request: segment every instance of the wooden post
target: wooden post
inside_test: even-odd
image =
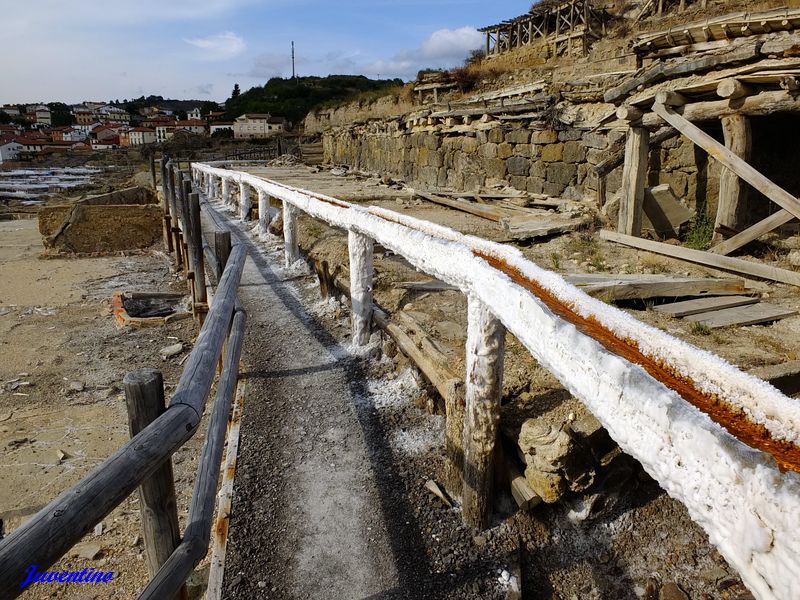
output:
[[[214,231],[214,252],[217,259],[217,263],[216,267],[218,280],[220,279],[224,270],[232,249],[231,240],[231,235],[230,231]]]
[[[262,241],[266,240],[268,233],[268,229],[270,221],[269,216],[269,196],[263,190],[259,189],[258,192],[258,209],[259,219],[258,228],[259,236]]]
[[[639,126],[630,126],[627,135],[623,176],[623,193],[619,211],[618,228],[620,232],[638,237],[641,235],[642,219],[644,196],[648,167],[649,145],[649,133],[646,128]]]
[[[149,160],[150,172],[151,170],[152,187],[155,194],[157,191],[157,179],[155,161],[155,151],[150,152]]]
[[[252,203],[250,197],[250,186],[241,180],[239,183],[239,207],[240,219],[244,222],[249,221],[250,217],[250,211],[252,207]]]
[[[464,431],[463,517],[466,523],[478,529],[485,529],[488,525],[493,482],[494,452],[500,415],[505,339],[505,328],[484,303],[471,294],[468,299],[468,331],[466,347],[466,401]]]
[[[229,205],[231,200],[230,185],[230,180],[224,176],[221,180],[221,188],[222,200],[225,205]]]
[[[370,328],[372,317],[372,304],[373,260],[374,244],[373,239],[349,230],[348,235],[348,243],[350,267],[351,312],[352,332],[352,343],[357,346],[367,345],[371,333]]]
[[[163,233],[165,249],[168,254],[172,254],[173,250],[171,227],[170,206],[168,196],[168,192],[166,184],[166,158],[161,157],[160,162],[161,185],[162,199],[162,210],[164,214],[163,219]]]
[[[283,201],[283,227],[285,251],[285,266],[290,266],[300,259],[300,255],[298,241],[298,209],[286,201]]]
[[[152,578],[181,541],[177,513],[173,473],[171,460],[166,460],[151,477],[143,482],[138,490],[145,550],[149,573]],[[130,437],[134,437],[165,411],[163,380],[161,372],[153,369],[140,369],[127,374],[123,381],[127,407]]]
[[[196,300],[200,303],[207,303],[207,291],[206,286],[202,231],[200,209],[199,194],[195,193],[190,193],[188,197],[189,201],[188,205],[190,221],[192,230],[193,249],[193,261],[195,277]],[[201,323],[203,319],[201,316]]]
[[[742,227],[748,192],[748,185],[729,169],[723,168],[720,176],[719,197],[715,222],[715,230],[724,227],[739,231]],[[741,115],[733,115],[721,118],[726,147],[734,154],[747,162],[751,160],[752,146],[751,125],[748,117]],[[714,235],[717,239],[721,237],[718,233]]]
[[[176,267],[179,271],[183,269],[184,263],[178,216],[178,201],[177,192],[174,179],[174,166],[170,160],[167,171],[167,184],[169,188],[170,199],[171,229],[173,240],[173,246],[176,257]]]

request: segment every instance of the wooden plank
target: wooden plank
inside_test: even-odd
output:
[[[394,287],[418,291],[439,291],[458,290],[458,287],[435,279],[424,280],[426,281],[412,282],[413,281],[405,282],[399,282],[393,285]]]
[[[726,297],[710,297],[690,300],[661,305],[654,307],[653,311],[676,318],[680,318],[689,316],[723,309],[749,305],[758,303],[760,299],[743,296],[730,296]]]
[[[739,274],[800,286],[800,274],[783,269],[762,264],[724,256],[720,256],[706,252],[633,237],[606,230],[600,230],[601,239],[614,242],[681,260]]]
[[[581,288],[586,294],[608,301],[659,298],[697,297],[741,294],[745,292],[745,282],[740,279],[686,278],[673,278],[655,275],[651,276],[643,275],[612,275],[602,278],[592,275],[565,275],[566,281]]]
[[[641,235],[644,197],[644,193],[649,165],[649,131],[642,127],[633,126],[628,129],[625,152],[625,159],[622,184],[623,190],[619,212],[618,227],[619,231],[629,235],[637,236]]]
[[[490,206],[482,205],[458,198],[454,199],[436,195],[420,191],[415,191],[415,195],[435,203],[446,206],[496,222],[500,222],[501,219],[510,215],[509,211],[500,209]]]
[[[733,326],[746,326],[771,322],[795,315],[797,311],[786,309],[775,305],[764,303],[750,305],[693,315],[686,317],[686,320],[699,323],[712,329]]]
[[[528,216],[515,217],[505,218],[501,219],[501,224],[506,232],[514,239],[522,240],[548,236],[570,232],[576,230],[585,224],[585,221],[581,219],[570,219],[570,220],[554,218],[549,219],[538,216],[534,217]]]
[[[696,144],[708,152],[710,156],[783,208],[795,216],[800,218],[800,201],[791,194],[770,180],[730,150],[683,117],[675,113],[667,106],[655,104],[652,110]]]
[[[709,252],[722,255],[727,255],[771,231],[791,221],[796,217],[786,210],[782,209],[767,218],[709,249]]]
[[[735,172],[726,168],[720,173],[719,198],[715,222],[715,230],[721,226],[739,231],[748,194],[748,188]],[[746,162],[750,161],[752,150],[752,140],[751,127],[749,118],[743,115],[732,115],[721,118],[726,147],[731,153]]]

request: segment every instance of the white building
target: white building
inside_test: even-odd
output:
[[[234,122],[217,122],[210,125],[210,133],[212,136],[215,132],[220,131],[228,130],[232,132],[234,131]]]
[[[0,164],[7,161],[16,161],[23,146],[15,141],[7,141],[5,142],[0,142]]]
[[[200,108],[196,107],[187,113],[187,119],[190,120],[202,120],[202,116]]]
[[[137,127],[129,132],[130,145],[135,146],[151,144],[157,142],[156,131],[152,129],[144,127]]]
[[[48,106],[40,105],[35,107],[35,120],[37,125],[44,126],[52,126],[51,112]]]
[[[269,114],[244,114],[237,118],[234,123],[234,139],[241,139],[265,138],[284,132],[288,123],[286,119],[282,117],[274,117]]]

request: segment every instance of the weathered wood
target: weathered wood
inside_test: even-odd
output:
[[[415,282],[399,282],[393,285],[399,288],[420,291],[437,291],[458,290],[458,287],[435,279],[428,279],[430,280]]]
[[[454,199],[418,191],[416,191],[415,195],[435,203],[446,206],[496,222],[500,222],[503,217],[511,216],[509,212],[505,210],[472,202],[462,199]]]
[[[665,90],[657,93],[655,98],[655,102],[669,106],[682,106],[688,103],[688,99],[683,95],[677,92]]]
[[[138,492],[142,523],[145,553],[150,577],[154,576],[180,543],[180,534],[177,511],[173,472],[171,461],[167,460],[139,487]],[[127,374],[123,381],[126,400],[130,438],[133,438],[165,412],[165,405],[162,372],[152,369],[140,369]]]
[[[230,205],[231,201],[231,180],[227,177],[221,177],[221,192],[222,200],[225,205]]]
[[[161,188],[161,203],[163,214],[163,231],[162,233],[165,249],[168,255],[173,253],[173,242],[171,228],[170,206],[168,196],[168,191],[166,181],[166,169],[167,159],[162,157],[160,160]]]
[[[728,296],[726,297],[712,297],[696,299],[660,305],[653,308],[654,311],[676,318],[680,318],[703,313],[753,304],[757,304],[760,299],[744,296]]]
[[[731,169],[724,168],[720,175],[718,207],[715,222],[715,229],[722,226],[735,230],[741,229],[741,224],[745,216],[748,187]],[[726,148],[732,153],[744,161],[749,162],[751,157],[752,145],[751,125],[748,117],[741,115],[732,115],[721,118]]]
[[[195,193],[190,193],[188,199],[190,221],[193,233],[192,234],[193,246],[192,248],[195,279],[196,300],[200,303],[207,303],[207,292],[203,251],[203,241],[200,210],[199,194]]]
[[[217,278],[220,278],[223,273],[232,249],[231,240],[231,232],[227,230],[224,231],[216,230],[214,232],[214,252],[217,261],[216,270]]]
[[[574,231],[585,225],[586,221],[582,219],[572,219],[537,216],[524,216],[507,217],[503,218],[500,223],[511,238],[520,240],[531,239],[550,236]]]
[[[368,344],[371,332],[372,308],[373,257],[373,249],[374,243],[372,239],[352,231],[348,231],[348,242],[350,273],[351,314],[352,332],[352,343],[357,346],[362,346]]]
[[[662,243],[629,236],[606,230],[601,230],[600,235],[602,239],[686,261],[722,270],[785,283],[796,286],[800,286],[800,274],[783,269],[762,264],[724,256],[720,256],[706,252]]]
[[[245,222],[250,220],[250,212],[252,208],[252,203],[250,197],[250,186],[242,180],[239,184],[239,215],[241,220]]]
[[[392,320],[379,308],[373,306],[373,319],[380,328],[393,339],[399,350],[411,360],[444,400],[446,416],[446,459],[444,481],[445,487],[452,498],[458,499],[462,498],[464,457],[463,450],[463,429],[465,405],[463,376],[452,371],[453,359],[445,355],[432,343],[428,339],[421,327],[411,319],[405,328],[400,326],[397,322],[403,313],[394,314]]]
[[[754,304],[688,316],[685,320],[700,323],[711,329],[732,326],[746,326],[771,322],[795,315],[798,312],[762,302],[758,304]]]
[[[616,112],[617,118],[624,121],[633,122],[640,120],[643,116],[643,112],[635,106],[627,105],[623,105],[618,108]]]
[[[608,150],[608,157],[594,167],[595,172],[599,177],[604,177],[616,168],[624,163],[625,155],[625,144],[623,143],[617,147],[613,147]],[[660,146],[665,141],[679,136],[681,133],[670,126],[661,129],[651,136],[650,141],[650,147]]]
[[[626,144],[625,163],[623,173],[623,190],[619,214],[618,227],[620,231],[629,235],[641,236],[644,193],[647,178],[649,150],[649,131],[642,127],[629,127]]]
[[[731,253],[771,231],[795,219],[795,216],[783,209],[782,209],[752,226],[722,242],[710,248],[709,252],[722,255],[726,255]]]
[[[264,190],[258,189],[258,214],[259,218],[258,225],[259,238],[264,242],[268,237],[268,231],[270,219],[269,214],[269,196]]]
[[[297,208],[287,201],[283,201],[283,224],[284,244],[285,266],[290,266],[300,259],[299,243],[298,236],[298,219],[299,213]]]
[[[464,434],[464,453],[463,516],[466,523],[478,529],[484,529],[488,526],[491,504],[494,467],[494,451],[500,414],[505,340],[505,328],[482,301],[470,294],[468,300],[468,332],[466,348],[466,388]]]
[[[535,507],[541,503],[542,499],[534,491],[530,486],[522,472],[513,464],[509,464],[508,467],[511,493],[520,510],[527,511]]]
[[[766,381],[787,395],[794,395],[800,392],[800,360],[792,360],[781,364],[757,367],[747,370],[749,374]]]
[[[615,275],[580,274],[565,276],[565,280],[578,287],[587,294],[609,302],[623,300],[659,298],[671,298],[705,296],[732,295],[742,294],[746,291],[744,280],[740,279],[684,278],[667,277],[660,275]]]
[[[654,105],[653,109],[656,113],[674,126],[696,144],[708,152],[710,156],[783,208],[795,216],[800,218],[800,200],[770,180],[723,145],[681,116],[675,113],[669,108],[662,105]]]
[[[745,84],[735,79],[732,78],[721,81],[717,87],[717,95],[728,100],[733,100],[747,96],[752,95],[755,91]]]

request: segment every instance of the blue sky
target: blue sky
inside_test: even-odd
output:
[[[353,74],[410,79],[423,67],[450,67],[461,63],[471,48],[482,46],[482,36],[474,30],[526,12],[530,2],[470,0],[326,0],[75,0],[37,0],[35,7],[17,1],[3,7],[0,34],[6,48],[18,50],[0,52],[0,103],[123,99],[153,94],[176,98],[225,100],[237,81],[243,90],[265,82],[269,77],[291,75],[290,42],[295,41],[299,75]]]

